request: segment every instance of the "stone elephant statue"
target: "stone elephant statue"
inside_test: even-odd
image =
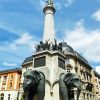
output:
[[[26,71],[24,74],[24,77],[23,88],[25,95],[25,100],[33,100],[33,98],[35,95],[36,93],[38,97],[38,100],[43,100],[44,99],[45,91],[45,77],[43,73],[42,72],[29,70],[30,71]]]
[[[59,89],[62,100],[71,100],[71,95],[70,97],[71,89],[72,89],[76,87],[77,89],[77,100],[79,99],[79,97],[81,90],[81,82],[78,76],[79,75],[73,74],[75,73],[70,73],[66,74],[62,73],[60,76],[59,85]]]

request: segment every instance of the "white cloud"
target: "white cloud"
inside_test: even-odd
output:
[[[17,30],[13,27],[10,27],[6,24],[1,22],[0,24],[0,28],[1,28],[10,32],[13,34],[15,34],[19,36],[19,37],[16,41],[15,39],[12,43],[8,43],[10,42],[8,41],[5,42],[5,46],[0,46],[0,48],[7,49],[5,48],[9,48],[11,50],[17,50],[19,45],[24,45],[28,46],[31,50],[35,49],[33,47],[35,46],[32,46],[36,44],[34,43],[36,39],[34,39],[34,37],[29,34],[31,33],[25,32],[22,30]],[[34,35],[34,34],[33,33],[33,35]]]
[[[70,6],[74,1],[75,0],[64,0],[65,4],[66,7]]]
[[[42,9],[45,5],[47,3],[43,0],[39,0],[39,2]]]
[[[1,22],[0,20],[0,28],[1,28],[8,31],[13,34],[17,34],[16,35],[20,36],[23,31],[18,29],[18,31],[15,27],[8,25],[10,24],[8,24],[4,22]]]
[[[99,2],[100,2],[100,0],[96,0]]]
[[[61,8],[61,3],[57,2],[55,4],[55,8],[58,10],[62,9]]]
[[[28,44],[32,39],[32,35],[31,37],[28,33],[24,33],[19,39],[17,39],[15,43],[19,45]]]
[[[9,48],[12,50],[17,50],[18,49],[16,45],[17,44],[11,43],[13,44],[9,44]]]
[[[16,67],[18,65],[15,63],[3,62],[2,64],[5,66],[12,67]]]
[[[64,41],[65,39],[67,43],[68,42],[69,45],[73,47],[73,49],[74,49],[80,53],[82,53],[84,57],[86,57],[89,62],[98,63],[100,62],[100,29],[98,29],[90,30],[84,27],[84,21],[83,19],[79,21],[78,21],[75,26],[72,30],[66,30],[65,32],[65,36]]]
[[[9,45],[12,50],[17,50],[18,48],[18,46],[23,46],[21,45],[27,46],[30,50],[34,50],[35,44],[36,43],[35,40],[37,40],[32,37],[34,36],[32,36],[28,33],[21,33],[23,34],[19,37],[21,38],[19,38]]]
[[[100,22],[100,9],[98,9],[94,14],[93,12],[92,18],[95,20]]]
[[[35,38],[28,33],[21,33],[20,37],[12,42],[12,43],[7,42],[7,43],[4,44],[6,45],[1,45],[0,48],[1,51],[3,51],[7,50],[8,51],[7,49],[9,48],[10,51],[14,51],[14,52],[18,50],[19,48],[23,48],[24,45],[28,50],[32,50],[32,52],[35,48],[36,43],[37,43],[36,39],[33,39]]]
[[[100,75],[100,66],[96,66],[95,68],[97,73],[98,72]]]
[[[76,26],[78,27],[82,27],[85,22],[84,19],[79,20],[77,23],[76,21]]]

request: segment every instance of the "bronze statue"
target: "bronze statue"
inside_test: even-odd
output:
[[[59,51],[62,52],[62,43],[63,42],[59,43],[58,48]]]
[[[58,50],[57,40],[55,39],[54,38],[55,43],[56,44],[52,45],[52,50],[55,50],[53,51]]]
[[[45,91],[45,77],[43,73],[42,72],[29,70],[30,71],[26,71],[24,74],[24,78],[23,87],[25,95],[25,100],[34,100],[33,98],[37,93],[38,99],[39,100],[43,100],[44,99]]]
[[[81,82],[79,78],[76,74],[72,73],[64,74],[64,73],[60,75],[59,85],[61,85],[59,87],[61,96],[62,98],[62,100],[71,100],[71,95],[70,97],[71,91],[71,89],[75,88],[76,86],[77,90],[77,100],[79,99],[79,97],[81,90]]]
[[[47,1],[49,5],[52,5],[53,4],[53,0],[49,0]]]
[[[68,97],[68,90],[64,81],[65,75],[66,74],[61,74],[59,80],[59,93],[60,91],[61,100],[69,100]]]
[[[40,41],[40,44],[36,44],[35,49],[36,47],[36,52],[39,52],[44,50],[48,50],[52,51],[50,50],[56,51],[56,50],[60,52],[62,52],[62,42],[58,44],[57,43],[56,39],[54,39],[55,43],[54,44],[50,43],[47,41],[46,40],[44,44],[43,41]]]

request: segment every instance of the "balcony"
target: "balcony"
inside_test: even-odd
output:
[[[3,80],[3,83],[6,83],[7,81],[8,80]]]
[[[5,87],[1,87],[1,90],[5,90]]]

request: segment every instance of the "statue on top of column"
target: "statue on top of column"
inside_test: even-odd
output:
[[[49,0],[47,1],[49,5],[52,5],[53,4],[53,0]]]

